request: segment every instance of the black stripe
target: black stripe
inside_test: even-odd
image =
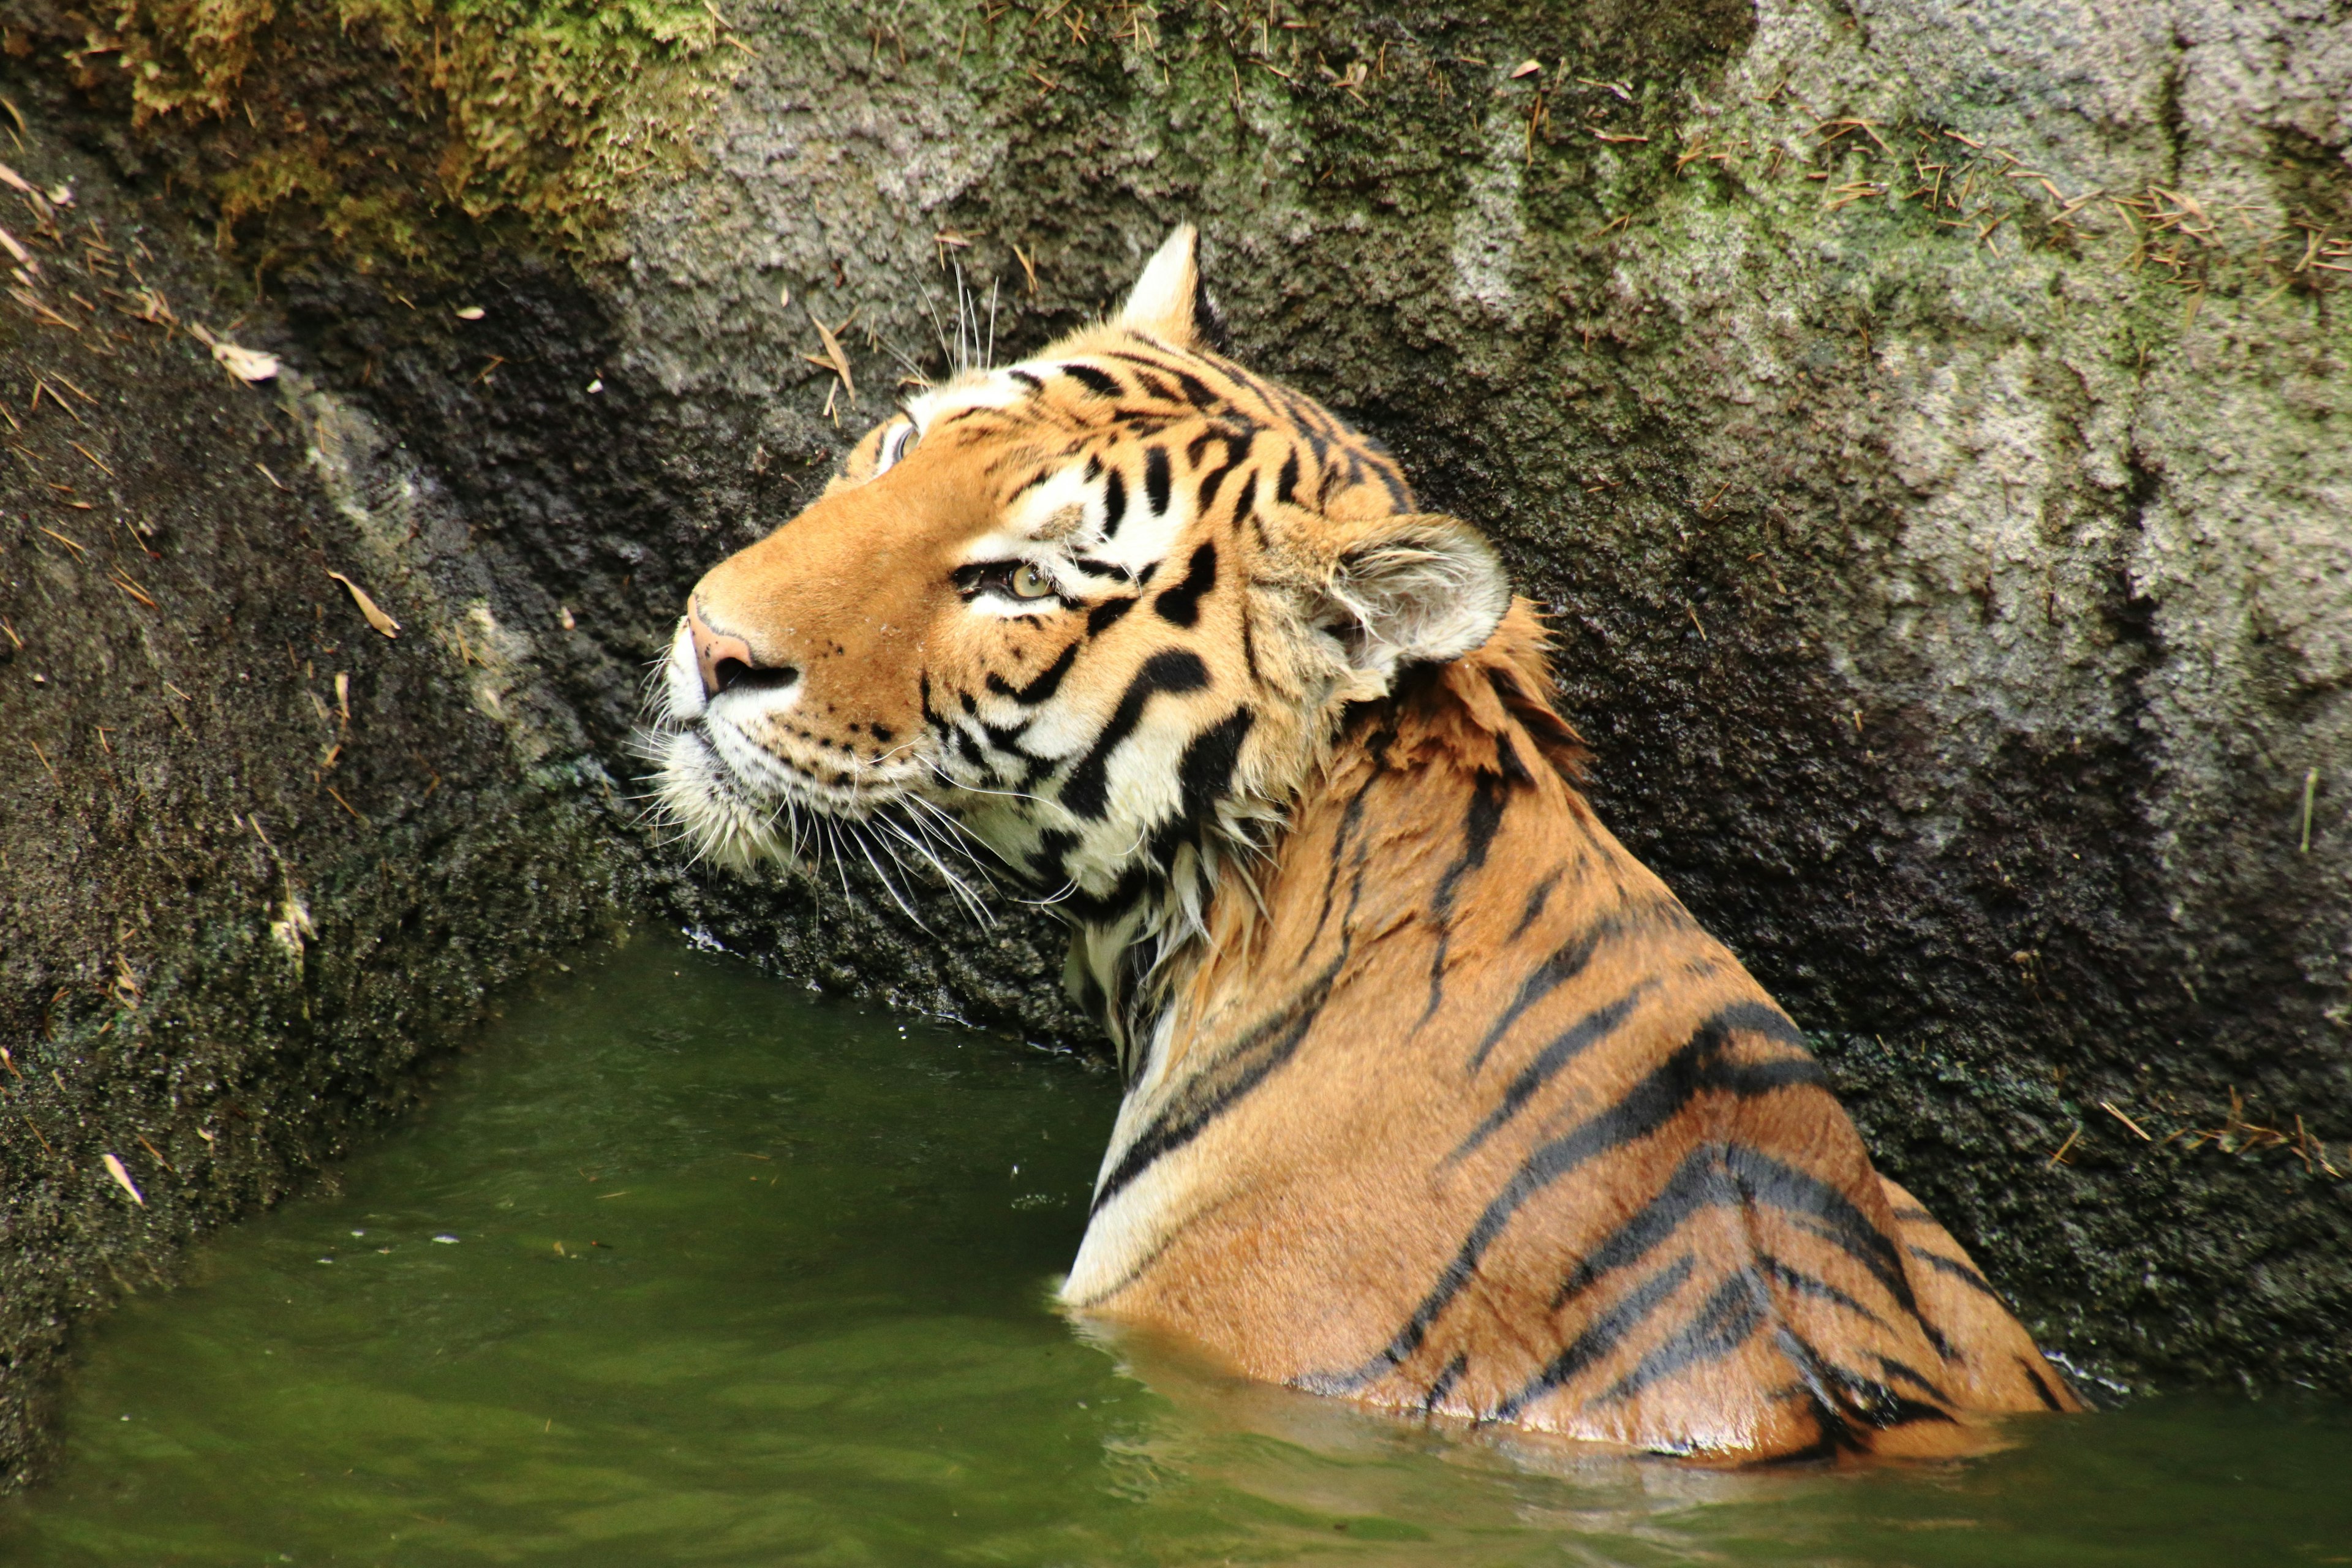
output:
[[[1117,397],[1124,395],[1126,389],[1117,378],[1096,367],[1081,363],[1066,363],[1060,366],[1062,374],[1078,382],[1095,395],[1107,397]]]
[[[1874,1352],[1873,1357],[1890,1384],[1906,1383],[1920,1390],[1943,1405],[1949,1406],[1954,1403],[1950,1396],[1937,1384],[1904,1362]]]
[[[1424,1414],[1433,1413],[1435,1409],[1446,1397],[1466,1372],[1468,1358],[1467,1352],[1457,1352],[1433,1383],[1423,1397],[1422,1407]]]
[[[1338,882],[1347,847],[1362,823],[1368,795],[1386,771],[1382,762],[1387,742],[1393,739],[1393,731],[1383,731],[1370,747],[1375,763],[1363,783],[1349,798],[1334,837],[1329,866],[1317,921],[1302,947],[1302,952],[1311,952],[1331,914]]]
[[[1379,479],[1386,491],[1392,507],[1402,513],[1413,510],[1413,500],[1410,491],[1393,468],[1384,461],[1368,465]]]
[[[1172,369],[1171,373],[1181,386],[1185,399],[1197,408],[1209,409],[1222,405],[1226,400],[1196,377],[1184,371]]]
[[[1150,699],[1159,693],[1181,694],[1205,689],[1209,684],[1208,670],[1198,656],[1187,650],[1163,650],[1146,660],[1129,685],[1113,713],[1091,748],[1072,771],[1060,794],[1061,804],[1078,816],[1098,819],[1105,816],[1107,802],[1107,768],[1112,754],[1136,727]]]
[[[1190,1143],[1231,1106],[1248,1094],[1291,1058],[1315,1022],[1349,953],[1346,945],[1307,986],[1220,1054],[1219,1059],[1195,1077],[1181,1100],[1161,1111],[1129,1148],[1116,1167],[1104,1176],[1089,1212],[1095,1214],[1160,1158]]]
[[[1002,727],[982,722],[982,729],[990,744],[999,751],[1012,755],[1024,757],[1029,754],[1018,744],[1024,737],[1027,727],[1025,723],[1009,727]]]
[[[1512,1119],[1565,1065],[1615,1032],[1655,981],[1643,981],[1621,999],[1589,1013],[1552,1040],[1506,1086],[1501,1101],[1447,1157],[1446,1163],[1455,1163],[1467,1157]]]
[[[1097,896],[1074,885],[1063,900],[1061,909],[1067,916],[1082,924],[1102,927],[1116,925],[1149,890],[1151,879],[1149,868],[1141,864],[1129,865],[1108,892]]]
[[[1829,1360],[1794,1330],[1783,1323],[1776,1331],[1780,1349],[1800,1373],[1822,1431],[1823,1450],[1866,1448],[1852,1428],[1856,1424],[1881,1429],[1923,1421],[1950,1423],[1956,1418],[1948,1411],[1899,1394],[1887,1384],[1861,1375]]]
[[[1091,607],[1088,613],[1087,629],[1089,637],[1097,636],[1115,623],[1141,601],[1137,596],[1127,596],[1106,600]]]
[[[1107,541],[1115,538],[1123,521],[1127,505],[1127,489],[1123,475],[1118,468],[1112,468],[1106,480],[1103,493],[1104,508],[1103,539]]]
[[[1465,1071],[1475,1075],[1501,1039],[1528,1009],[1548,996],[1555,989],[1581,973],[1601,943],[1618,935],[1623,928],[1618,916],[1603,917],[1583,931],[1568,940],[1528,975],[1512,1002],[1495,1022],[1470,1058]]]
[[[1213,506],[1225,479],[1232,471],[1234,465],[1230,460],[1207,473],[1198,486],[1198,515],[1205,515]]]
[[[1728,1146],[1724,1158],[1744,1199],[1812,1222],[1801,1228],[1840,1248],[1864,1267],[1911,1317],[1919,1317],[1916,1300],[1895,1244],[1841,1189],[1742,1143]],[[1816,1066],[1812,1082],[1823,1081]],[[1941,1341],[1930,1329],[1930,1339]]]
[[[1523,1388],[1497,1406],[1492,1415],[1495,1419],[1510,1420],[1533,1402],[1601,1361],[1684,1285],[1695,1268],[1695,1260],[1686,1254],[1635,1288],[1609,1310],[1594,1318],[1578,1336],[1552,1358]]]
[[[1163,619],[1178,626],[1190,627],[1197,623],[1200,599],[1214,588],[1217,574],[1217,554],[1213,542],[1203,542],[1195,549],[1190,559],[1186,576],[1178,584],[1162,592],[1154,602],[1154,610]]]
[[[1777,1008],[1760,1001],[1731,1004],[1699,1024],[1688,1040],[1611,1107],[1532,1151],[1482,1212],[1432,1288],[1389,1343],[1366,1365],[1345,1376],[1364,1383],[1409,1356],[1425,1338],[1429,1328],[1474,1276],[1482,1258],[1520,1208],[1549,1185],[1586,1163],[1659,1131],[1702,1092],[1724,1091],[1747,1099],[1792,1087],[1823,1085],[1820,1065],[1806,1056],[1755,1064],[1727,1060],[1725,1054],[1735,1031],[1800,1045],[1803,1037]],[[1900,1298],[1910,1306],[1906,1286]]]
[[[1187,746],[1177,769],[1184,817],[1194,822],[1207,821],[1217,802],[1228,795],[1242,747],[1255,722],[1254,710],[1243,707],[1207,731],[1196,735]]]
[[[1885,1320],[1854,1297],[1824,1280],[1791,1267],[1771,1254],[1759,1253],[1758,1266],[1767,1279],[1797,1295],[1827,1301],[1859,1316],[1882,1328],[1888,1327]]]
[[[1016,368],[1007,372],[1009,377],[1024,385],[1033,391],[1039,391],[1043,389],[1044,384],[1041,378],[1027,371]]]
[[[1237,492],[1234,506],[1234,515],[1237,518],[1250,515],[1255,510],[1257,482],[1257,470],[1253,468],[1244,475],[1241,489]]]
[[[1770,1318],[1763,1282],[1751,1271],[1744,1268],[1734,1272],[1700,1306],[1692,1319],[1682,1330],[1648,1352],[1634,1366],[1595,1397],[1593,1403],[1622,1404],[1654,1384],[1674,1377],[1695,1366],[1725,1360],[1747,1344]]]
[[[1548,904],[1549,898],[1558,886],[1565,868],[1557,867],[1541,879],[1530,892],[1518,920],[1507,941],[1515,942],[1524,935],[1542,914]]]
[[[1465,847],[1461,854],[1442,875],[1431,900],[1430,918],[1437,931],[1428,979],[1429,995],[1421,1024],[1433,1016],[1442,1003],[1444,970],[1449,953],[1453,911],[1463,879],[1483,866],[1500,825],[1507,800],[1501,775],[1482,770],[1475,774],[1464,824]]]
[[[1253,710],[1244,707],[1189,742],[1178,765],[1179,805],[1177,813],[1154,831],[1149,853],[1162,867],[1172,866],[1176,851],[1213,816],[1217,802],[1228,795],[1242,746],[1255,720]]]
[[[1038,847],[1030,857],[1029,867],[1033,878],[1039,882],[1049,886],[1070,878],[1064,858],[1081,842],[1079,835],[1062,829],[1050,829],[1041,834]]]
[[[2031,1382],[2039,1398],[2050,1410],[2063,1412],[2065,1405],[2042,1373],[2021,1354],[2013,1358]]]
[[[1980,1273],[1961,1261],[1913,1244],[1906,1248],[1910,1255],[1926,1262],[1938,1271],[1960,1281],[2006,1309],[2006,1304],[2000,1294]]]
[[[1145,462],[1145,496],[1150,510],[1155,516],[1165,515],[1170,505],[1171,482],[1170,458],[1165,447],[1155,445],[1147,448]]]
[[[1737,1196],[1723,1162],[1721,1145],[1710,1143],[1691,1152],[1654,1198],[1591,1248],[1575,1268],[1567,1275],[1548,1305],[1555,1312],[1610,1272],[1637,1264],[1675,1234],[1693,1215],[1705,1208],[1728,1205]]]
[[[1015,689],[992,670],[986,678],[987,689],[998,695],[1007,697],[1025,706],[1035,706],[1051,699],[1072,666],[1081,645],[1080,639],[1075,639],[1066,645],[1056,659],[1024,686]]]
[[[1299,476],[1299,468],[1297,453],[1295,447],[1286,452],[1284,462],[1278,473],[1276,491],[1276,500],[1286,504],[1292,503]]]
[[[1535,783],[1533,774],[1528,770],[1508,736],[1498,734],[1496,738],[1496,760],[1504,777],[1515,785],[1530,788]]]

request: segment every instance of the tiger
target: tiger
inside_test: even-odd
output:
[[[699,852],[725,865],[794,859],[804,838],[917,847],[936,866],[951,833],[1070,925],[1069,990],[1114,1045],[1125,1089],[1060,1302],[1071,1313],[1168,1341],[1228,1372],[1434,1420],[1496,1424],[1706,1463],[1960,1455],[1999,1443],[2000,1416],[2084,1407],[1963,1248],[1902,1186],[1878,1173],[1798,1026],[1744,967],[1597,818],[1581,788],[1588,754],[1557,705],[1547,629],[1477,529],[1421,507],[1395,459],[1323,405],[1231,360],[1188,225],[1149,258],[1120,310],[1013,364],[968,368],[918,391],[856,445],[817,500],[694,585],[661,670],[654,733],[660,807]]]

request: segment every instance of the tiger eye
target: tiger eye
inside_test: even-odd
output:
[[[1024,563],[1014,570],[1009,580],[1010,588],[1014,596],[1024,599],[1036,599],[1051,595],[1055,591],[1050,580],[1034,565]]]

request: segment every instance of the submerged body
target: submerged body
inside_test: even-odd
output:
[[[1675,1452],[1778,1455],[1850,1448],[1929,1454],[1972,1447],[1969,1414],[2072,1406],[2062,1383],[1957,1243],[1900,1188],[1878,1176],[1798,1032],[1744,969],[1594,817],[1566,775],[1573,757],[1548,705],[1539,637],[1522,605],[1483,647],[1355,717],[1330,776],[1301,804],[1255,902],[1238,895],[1213,910],[1208,956],[1176,994],[1170,1043],[1129,1089],[1067,1296],[1079,1308],[1179,1331],[1247,1373],[1381,1403]]]
[[[1248,1374],[1364,1400],[1673,1452],[1759,1458],[1811,1452],[1950,1453],[1980,1445],[1979,1417],[2076,1403],[1955,1241],[1875,1171],[1796,1029],[1753,979],[1597,821],[1577,790],[1575,738],[1551,708],[1541,633],[1474,530],[1418,510],[1392,462],[1325,410],[1216,356],[1186,230],[1150,266],[1124,316],[1015,367],[959,377],[871,434],[823,500],[698,584],[673,653],[665,720],[664,802],[704,847],[736,859],[782,852],[779,821],[925,844],[923,821],[953,819],[1073,921],[1072,986],[1117,1040],[1130,1082],[1065,1297],[1076,1309],[1179,1334]]]

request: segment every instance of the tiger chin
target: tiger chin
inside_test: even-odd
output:
[[[785,853],[793,837],[966,835],[1073,926],[1069,984],[1118,1045],[1127,1089],[1063,1299],[1077,1312],[1179,1337],[1242,1374],[1392,1408],[1717,1460],[1981,1451],[2004,1414],[2082,1407],[1951,1235],[1872,1163],[1800,1032],[1759,984],[1600,823],[1580,791],[1580,743],[1555,707],[1544,630],[1474,527],[1421,509],[1396,462],[1326,408],[1224,358],[1186,226],[1148,262],[1121,313],[1016,364],[967,372],[919,394],[859,443],[822,497],[772,535],[719,564],[693,589],[665,671],[659,799],[700,849],[736,864]]]

